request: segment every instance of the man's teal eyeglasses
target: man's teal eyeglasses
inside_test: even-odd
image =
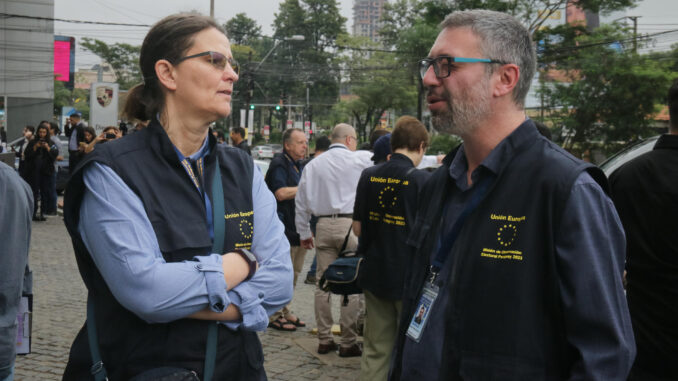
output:
[[[434,58],[425,58],[419,61],[419,69],[422,80],[423,79],[430,66],[433,66],[436,77],[440,79],[448,77],[456,68],[455,63],[478,63],[501,64],[507,64],[502,61],[484,58],[470,58],[446,56],[439,56]]]

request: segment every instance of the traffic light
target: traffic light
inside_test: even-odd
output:
[[[249,108],[251,109],[249,110],[254,110],[255,109],[255,105],[254,104],[250,104]]]
[[[275,108],[276,111],[278,111],[282,108],[281,107],[280,105],[276,105]]]

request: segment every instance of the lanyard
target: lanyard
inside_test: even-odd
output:
[[[203,162],[203,158],[201,157],[196,160],[197,161],[192,161],[187,158],[183,158],[181,161],[182,166],[184,167],[192,181],[202,196],[203,194],[203,171],[204,167]]]
[[[484,198],[494,179],[494,175],[488,175],[477,183],[475,192],[473,194],[470,201],[466,205],[460,214],[452,228],[440,245],[437,253],[430,268],[430,283],[433,284],[448,257],[455,242],[461,230],[466,219],[480,203]],[[447,209],[447,204],[443,212],[443,216],[445,216]]]
[[[286,153],[284,154],[288,162],[294,169],[297,174],[301,173],[300,172],[299,168],[297,166],[295,161],[293,161],[291,157]]]

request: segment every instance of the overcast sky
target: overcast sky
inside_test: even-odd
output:
[[[141,24],[153,24],[165,16],[178,12],[196,10],[204,14],[209,14],[210,8],[210,0],[116,0],[112,1],[98,0],[55,0],[55,18],[64,19]],[[280,0],[215,0],[215,17],[220,23],[224,23],[239,13],[245,13],[262,27],[262,34],[271,36],[273,32],[271,25],[279,8]],[[60,35],[73,36],[78,40],[84,37],[91,37],[110,42],[120,41],[140,45],[149,28],[79,24],[60,22],[55,22],[55,33]],[[79,48],[76,52],[76,63],[77,67],[88,66],[99,62],[99,58]],[[345,26],[349,32],[352,25],[352,6],[353,0],[339,0],[341,14],[349,20]]]
[[[142,24],[152,24],[167,15],[183,11],[195,10],[209,15],[210,0],[115,0],[111,1],[101,0],[55,0],[55,18],[63,19]],[[263,34],[272,35],[273,30],[271,25],[279,8],[280,0],[215,0],[215,17],[220,23],[224,23],[238,13],[245,13],[262,27]],[[90,37],[110,42],[124,42],[140,45],[148,29],[144,27],[132,27],[79,24],[55,22],[55,34],[72,36],[79,40],[84,37]],[[678,29],[678,0],[643,0],[640,6],[625,13],[630,16],[642,16],[638,21],[639,33],[655,33],[659,31]],[[93,65],[100,61],[97,57],[79,48],[76,52],[76,65],[80,67]],[[346,27],[350,33],[352,26],[352,10],[353,0],[338,0],[341,14],[348,19]],[[657,46],[666,47],[678,42],[678,32],[662,37]]]

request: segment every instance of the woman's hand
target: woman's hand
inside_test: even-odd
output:
[[[104,140],[105,140],[105,133],[102,132],[102,133],[95,138],[94,141],[95,144],[100,142]]]
[[[227,290],[230,290],[244,281],[249,274],[249,264],[239,253],[231,252],[226,254],[222,255],[222,267],[227,287]],[[260,265],[256,262],[256,270]]]

